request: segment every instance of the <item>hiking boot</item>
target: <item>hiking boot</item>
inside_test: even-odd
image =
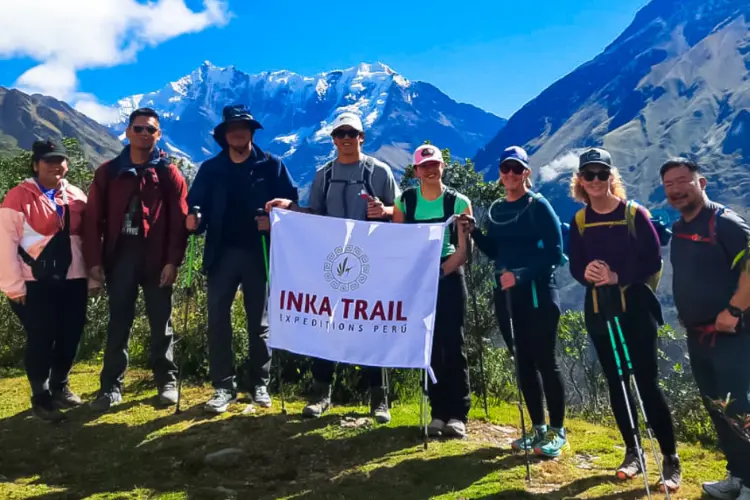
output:
[[[170,406],[177,404],[178,396],[178,392],[175,383],[168,383],[163,386],[159,392],[159,399],[161,404]]]
[[[433,437],[440,437],[444,430],[446,425],[444,421],[440,419],[433,418],[429,424],[427,428],[428,436]]]
[[[385,393],[385,389],[381,387],[373,388],[371,392],[371,414],[377,423],[382,424],[386,424],[391,421],[391,417],[388,406]]]
[[[557,429],[553,428],[550,428],[545,437],[545,439],[534,448],[534,452],[537,456],[541,456],[551,458],[556,458],[560,456],[564,450],[570,449],[566,436],[566,432],[564,428]]]
[[[743,487],[740,494],[735,500],[750,500],[750,487],[744,486],[746,487]]]
[[[678,492],[681,485],[681,463],[678,455],[675,454],[670,456],[665,456],[663,460],[663,469],[664,483],[659,485],[660,491],[665,494],[667,487],[670,493]]]
[[[68,418],[56,407],[51,398],[47,394],[47,397],[39,398],[35,401],[32,401],[32,413],[39,419],[54,423],[60,423]]]
[[[707,482],[702,485],[704,492],[713,498],[720,500],[737,500],[737,496],[742,492],[742,483],[740,479],[731,475],[731,472],[724,480],[716,482]]]
[[[236,391],[220,388],[215,390],[214,394],[210,400],[204,405],[204,410],[209,413],[220,414],[226,412],[230,404],[235,402],[237,399],[237,395]]]
[[[253,401],[261,407],[266,408],[270,408],[272,405],[272,401],[267,389],[266,385],[261,385],[255,387],[253,395]]]
[[[117,391],[112,391],[108,392],[100,393],[98,397],[92,402],[91,401],[90,407],[94,410],[98,412],[105,412],[109,410],[114,406],[118,405],[122,402],[122,398],[121,394]]]
[[[541,443],[545,441],[548,427],[546,425],[534,426],[534,432],[527,432],[526,435],[512,442],[511,445],[512,449],[516,451],[523,451],[527,450],[531,451],[538,447]]]
[[[305,418],[318,418],[331,407],[331,397],[332,385],[315,381],[313,384],[313,396],[308,405],[303,410],[301,415]]]
[[[66,385],[52,393],[52,401],[55,407],[59,409],[71,409],[82,405],[82,401],[80,397],[71,391],[67,384]]]
[[[616,472],[616,477],[621,480],[630,480],[636,477],[642,470],[641,464],[639,458],[638,452],[636,448],[630,448],[626,450],[625,459]]]
[[[456,419],[450,419],[446,425],[443,431],[443,436],[450,436],[455,437],[462,438],[466,437],[466,428],[464,422]]]

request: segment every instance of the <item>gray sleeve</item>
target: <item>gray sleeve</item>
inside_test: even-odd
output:
[[[390,167],[383,165],[384,181],[383,179],[382,201],[385,206],[393,206],[396,200],[401,194],[401,192]]]
[[[729,259],[738,264],[746,262],[748,257],[747,253],[750,236],[750,228],[747,223],[739,214],[727,209],[721,215],[716,222],[716,237],[728,254]]]
[[[324,212],[325,205],[324,180],[324,175],[325,167],[316,171],[310,190],[308,206],[315,214],[320,214]]]

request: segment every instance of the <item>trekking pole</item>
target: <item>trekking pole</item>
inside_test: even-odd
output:
[[[666,484],[662,466],[659,458],[651,425],[645,410],[637,380],[634,376],[633,367],[629,352],[619,320],[619,316],[615,313],[615,309],[610,304],[609,297],[604,297],[604,310],[610,313],[609,315],[614,322],[623,351],[628,371],[628,385],[634,388],[634,389],[649,437],[654,458],[657,465],[661,481],[664,486],[667,500],[671,500],[669,489]],[[644,468],[644,475],[647,473]]]
[[[523,402],[520,378],[520,370],[517,353],[517,347],[515,338],[511,292],[511,289],[505,290],[505,299],[510,329],[511,340],[513,344],[512,350],[516,374],[516,381],[519,404],[518,402],[521,421],[522,435],[524,445],[526,472],[526,481],[531,481],[530,470],[529,450],[526,445],[527,439],[525,423],[525,418],[523,410]]]
[[[628,414],[630,424],[634,437],[639,462],[643,473],[646,492],[649,499],[652,499],[650,490],[646,466],[639,434],[639,432],[636,426],[629,399],[620,357],[617,347],[614,332],[612,325],[613,322],[603,310],[602,312],[605,319],[612,347],[617,369],[619,379]],[[602,296],[607,294],[605,292],[599,295]],[[592,293],[598,293],[594,289]],[[603,302],[607,301],[606,297]],[[624,351],[625,346],[623,342]]]
[[[261,238],[263,253],[266,278],[266,300],[268,300],[270,281],[268,250],[267,239],[265,234],[261,232]],[[284,396],[281,360],[279,355],[277,365],[277,376],[279,380],[279,391],[281,403],[281,412],[283,415],[287,415]],[[256,212],[256,216],[267,216],[265,209],[259,208]]]
[[[468,259],[467,265],[469,281],[471,283],[470,290],[473,308],[473,317],[474,327],[479,344],[479,351],[480,373],[482,384],[482,393],[484,409],[486,417],[489,418],[486,377],[484,363],[484,342],[479,328],[478,317],[478,310],[475,283],[473,277],[472,264],[473,266],[473,252],[470,250],[467,255]],[[471,242],[471,236],[467,234],[467,239]]]
[[[192,231],[189,238],[188,265],[188,271],[186,297],[183,315],[183,327],[181,341],[186,338],[188,326],[188,319],[190,303],[193,297],[192,280],[194,252],[195,235]],[[178,394],[175,414],[181,414],[181,396],[182,376],[184,365],[184,360],[185,356],[181,355],[179,360],[177,378],[178,386],[177,390]],[[197,206],[193,206],[188,213],[199,217],[200,208]]]

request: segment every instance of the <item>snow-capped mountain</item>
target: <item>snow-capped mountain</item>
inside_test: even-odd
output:
[[[497,159],[505,147],[516,144],[525,146],[531,155],[531,164],[538,167],[541,190],[550,200],[564,220],[569,221],[578,207],[568,196],[568,185],[572,170],[577,167],[577,153],[587,146],[602,145],[610,150],[626,182],[629,196],[653,208],[666,206],[658,171],[661,164],[671,156],[688,156],[702,164],[709,180],[708,195],[741,211],[750,212],[750,70],[750,2],[742,0],[653,0],[639,12],[631,25],[601,54],[552,85],[511,117],[506,126],[475,158],[475,164],[491,178],[497,178]],[[660,291],[664,305],[671,308],[671,285],[668,249],[664,249],[666,266]],[[580,300],[565,292],[568,307],[580,307]]]
[[[471,157],[501,129],[506,121],[471,105],[455,102],[429,83],[411,82],[384,64],[367,64],[308,77],[286,71],[266,72],[252,76],[233,67],[221,68],[206,62],[190,74],[154,92],[121,99],[118,103],[121,114],[120,122],[108,125],[116,134],[123,134],[129,112],[138,107],[150,106],[161,114],[165,148],[175,153],[183,153],[195,161],[201,161],[215,154],[219,150],[210,132],[221,119],[222,108],[227,104],[245,103],[264,127],[255,137],[260,146],[282,157],[301,187],[309,183],[315,170],[334,154],[330,134],[332,121],[339,112],[352,111],[360,115],[366,128],[365,151],[385,161],[398,171],[409,163],[411,151],[426,140],[451,150],[457,158]]]

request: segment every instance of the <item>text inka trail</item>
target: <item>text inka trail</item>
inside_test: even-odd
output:
[[[406,333],[408,329],[406,323],[408,318],[403,314],[403,301],[384,301],[378,300],[373,302],[362,299],[344,298],[339,299],[344,312],[340,315],[340,321],[332,318],[334,308],[330,297],[306,293],[282,290],[280,296],[280,310],[281,321],[328,330],[356,332],[362,332],[367,328],[373,332],[390,333]]]

